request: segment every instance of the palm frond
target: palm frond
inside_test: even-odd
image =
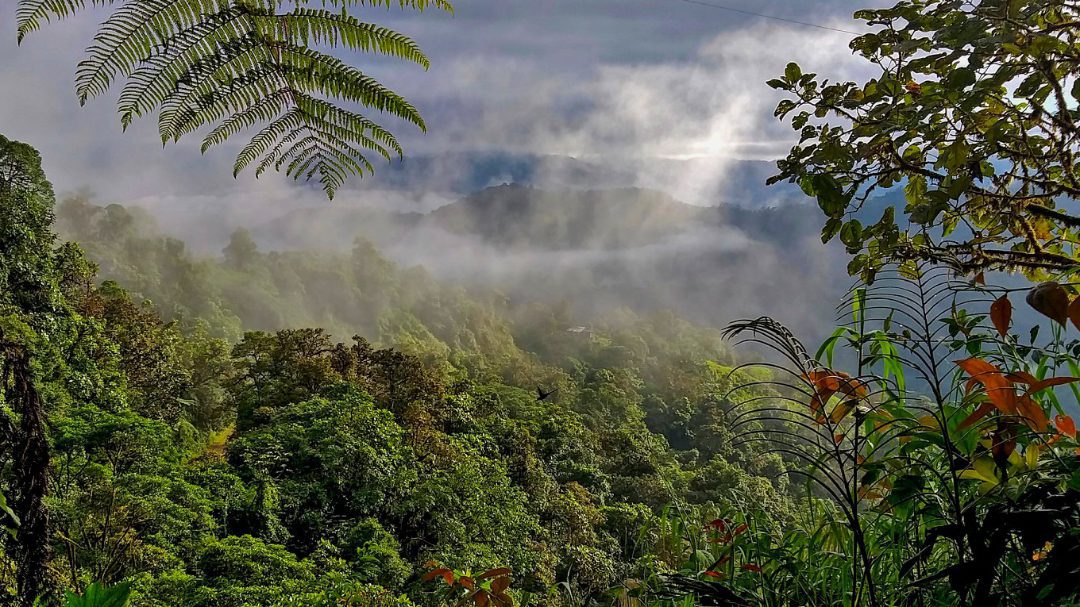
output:
[[[429,68],[429,60],[411,38],[385,27],[357,19],[348,9],[382,7],[421,11],[430,8],[453,12],[448,0],[322,0],[320,8],[309,8],[306,1],[295,2],[285,11],[280,0],[18,0],[17,23],[20,40],[50,20],[64,18],[87,7],[117,5],[99,28],[76,72],[76,93],[81,103],[98,96],[124,81],[118,102],[121,125],[126,129],[136,118],[156,113],[162,143],[174,142],[191,133],[209,128],[201,148],[204,152],[262,124],[238,154],[233,175],[256,163],[256,177],[272,167],[296,179],[318,179],[330,199],[349,176],[370,174],[375,168],[363,153],[372,152],[388,160],[404,155],[400,143],[389,131],[356,109],[363,108],[410,123],[423,131],[427,128],[417,109],[398,94],[359,69],[330,54],[335,49],[392,56]]]

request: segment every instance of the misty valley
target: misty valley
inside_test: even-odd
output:
[[[15,0],[0,59],[0,443],[0,607],[670,607],[1080,605],[1080,248],[1080,4],[1071,0],[867,0],[859,11],[839,0],[550,0]],[[75,98],[56,84],[59,60],[74,66]]]

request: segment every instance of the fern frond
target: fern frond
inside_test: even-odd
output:
[[[344,8],[357,6],[380,7],[390,9],[396,6],[401,9],[410,9],[419,11],[423,11],[430,7],[453,14],[454,10],[452,3],[448,0],[323,0],[323,5]]]
[[[333,48],[339,47],[366,52],[376,52],[400,58],[420,64],[427,70],[430,66],[429,60],[412,39],[391,29],[364,22],[346,14],[300,8],[290,14],[257,17],[253,19],[259,31],[271,35],[278,34],[300,46],[323,45]]]
[[[20,0],[16,12],[17,42],[21,43],[28,34],[41,28],[43,24],[53,20],[66,18],[78,11],[88,7],[105,6],[121,0]]]
[[[171,45],[143,61],[129,77],[119,97],[118,103],[122,123],[126,129],[134,118],[150,112],[164,101],[174,90],[177,84],[192,68],[215,50],[234,44],[251,35],[240,19],[245,14],[233,7],[206,19],[193,27],[177,33],[173,38]]]
[[[330,198],[350,174],[362,176],[375,170],[363,153],[370,150],[389,160],[404,153],[396,137],[377,123],[347,106],[361,106],[407,121],[423,131],[427,128],[417,109],[399,95],[359,69],[326,52],[335,49],[385,54],[429,68],[429,61],[414,40],[391,29],[359,20],[348,12],[352,8],[438,9],[453,12],[448,0],[322,0],[323,8],[307,8],[302,1],[286,12],[278,0],[19,0],[18,19],[20,37],[48,22],[91,6],[119,5],[101,25],[76,73],[76,93],[81,103],[106,92],[119,81],[125,81],[118,100],[120,121],[125,130],[136,118],[156,112],[163,144],[207,127],[201,150],[225,143],[240,132],[264,125],[238,153],[233,176],[255,163],[257,177],[271,166],[295,179],[319,179]]]

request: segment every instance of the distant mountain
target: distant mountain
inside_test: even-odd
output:
[[[708,176],[693,203],[704,205],[727,203],[756,207],[803,198],[800,188],[784,182],[767,188],[764,182],[776,172],[775,162],[758,160],[660,159],[581,158],[552,155],[516,154],[501,152],[459,152],[436,155],[413,155],[379,168],[372,178],[348,183],[342,197],[348,197],[350,191],[369,191],[373,188],[414,192],[429,191],[466,195],[490,187],[505,184],[521,184],[551,190],[576,189],[605,189],[640,187],[675,192],[668,185],[676,186],[691,175]]]
[[[705,207],[685,204],[661,192],[638,188],[594,190],[550,190],[515,184],[487,188],[425,214],[363,207],[334,206],[299,209],[254,227],[253,232],[264,245],[274,248],[337,248],[349,246],[358,235],[382,245],[395,245],[417,229],[439,230],[495,247],[516,250],[624,249],[657,244],[686,233],[710,229],[737,230],[782,244],[785,239],[815,234],[820,230],[820,213],[810,204],[794,204],[756,209],[732,205]]]
[[[774,314],[814,338],[832,328],[836,296],[848,282],[845,257],[840,247],[820,244],[821,215],[814,204],[790,204],[754,210],[737,206],[703,207],[685,204],[663,193],[640,188],[551,190],[519,185],[502,185],[482,190],[425,214],[340,206],[301,209],[250,229],[261,246],[270,248],[333,249],[350,248],[357,237],[372,241],[385,255],[405,266],[422,266],[437,277],[462,284],[495,287],[516,301],[559,300],[570,302],[584,314],[595,317],[626,304],[640,310],[671,309],[698,323],[721,326],[738,317]]]
[[[648,245],[701,225],[713,214],[714,210],[682,203],[660,192],[628,188],[608,190],[551,191],[517,185],[506,185],[483,190],[432,212],[426,219],[428,224],[459,234],[475,236],[490,244],[506,247],[542,249],[608,249]]]

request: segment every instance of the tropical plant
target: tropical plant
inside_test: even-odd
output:
[[[963,307],[981,305],[994,290],[957,281],[943,268],[902,271],[885,267],[872,287],[858,285],[847,300],[853,315],[813,357],[779,324],[768,318],[737,322],[728,330],[731,336],[769,349],[781,363],[761,363],[776,373],[769,383],[784,391],[786,403],[745,398],[733,411],[732,424],[742,443],[768,441],[793,462],[792,470],[806,478],[813,490],[806,497],[811,508],[820,494],[832,508],[822,510],[800,550],[810,549],[815,569],[838,575],[824,604],[877,605],[901,603],[1052,604],[1080,597],[1076,574],[1080,544],[1074,530],[1080,522],[1080,464],[1074,456],[1077,430],[1052,388],[1069,384],[1075,397],[1077,376],[1055,376],[1058,369],[1077,375],[1076,344],[1064,342],[1064,319],[1058,317],[1050,338],[1039,341],[1037,329],[1026,342],[1008,332],[1011,318],[1000,296],[990,316],[968,314]],[[784,570],[784,555],[760,561],[767,577]],[[837,356],[857,369],[851,374],[833,368]],[[1071,299],[1062,286],[1052,285],[1056,298]],[[1037,310],[1047,308],[1036,296]]]
[[[438,579],[446,584],[445,598],[449,604],[455,607],[462,607],[473,604],[477,607],[510,607],[515,603],[508,591],[511,584],[511,570],[504,567],[494,568],[475,574],[467,570],[457,571],[440,565],[434,561],[430,561],[424,565],[431,569],[422,576],[423,581],[428,582]]]
[[[49,19],[66,17],[89,6],[114,6],[111,13],[98,30],[76,74],[76,92],[81,103],[106,92],[121,79],[125,82],[117,105],[124,128],[136,118],[158,111],[159,133],[164,144],[206,127],[212,127],[203,140],[202,151],[223,143],[239,133],[263,125],[237,155],[233,176],[254,163],[257,177],[271,167],[297,179],[318,178],[330,199],[349,175],[371,173],[375,168],[364,153],[371,151],[389,160],[404,153],[395,136],[369,117],[350,108],[357,105],[401,119],[425,130],[425,123],[414,106],[370,76],[329,53],[328,49],[381,53],[429,67],[429,61],[413,40],[393,30],[360,20],[349,12],[358,7],[394,6],[421,11],[429,7],[452,11],[449,0],[327,0],[314,9],[304,0],[20,0],[16,11],[19,42]]]
[[[80,595],[69,592],[65,595],[64,607],[126,607],[129,603],[131,592],[131,583],[124,583],[110,587],[106,587],[98,583],[93,583],[86,590],[84,594]]]
[[[1080,5],[1071,0],[904,0],[889,8],[856,12],[873,30],[852,40],[851,47],[876,74],[865,82],[831,82],[792,64],[770,85],[788,94],[775,110],[778,118],[788,118],[801,137],[771,181],[791,180],[816,199],[828,220],[821,237],[827,241],[837,236],[855,256],[849,269],[868,278],[887,261],[913,259],[946,261],[971,273],[989,268],[1021,270],[1034,277],[1076,267],[1080,255],[1075,240],[1080,221],[1075,203],[1080,195],[1080,166],[1074,160],[1080,148],[1077,102],[1080,98]],[[902,187],[907,222],[898,220],[890,201]],[[891,204],[874,210],[874,195],[880,195]]]

